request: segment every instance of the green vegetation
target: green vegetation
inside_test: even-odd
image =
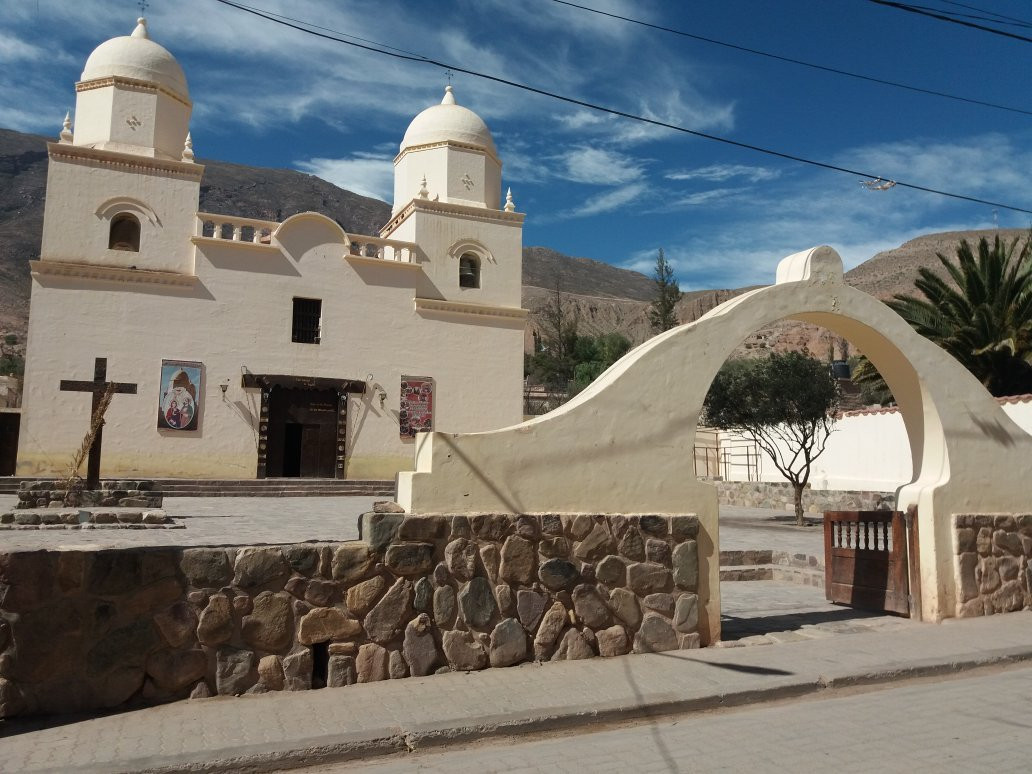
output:
[[[599,336],[581,335],[579,331],[579,315],[575,306],[571,305],[557,287],[548,303],[537,310],[539,329],[534,335],[534,352],[525,357],[525,374],[533,383],[543,385],[553,398],[545,408],[554,408],[582,390],[631,348],[631,342],[622,334],[612,333]]]
[[[726,362],[712,383],[704,403],[703,423],[711,427],[727,430],[751,437],[793,487],[796,521],[803,526],[802,493],[809,479],[811,465],[822,454],[835,422],[831,413],[838,401],[838,391],[828,365],[804,352],[789,352],[758,359],[733,359]]]
[[[17,352],[15,348],[18,343],[18,337],[14,334],[7,334],[0,343],[0,375],[11,375],[21,377],[24,372],[24,360]]]
[[[670,329],[679,324],[676,312],[676,305],[682,296],[672,268],[665,258],[664,249],[660,248],[658,252],[657,259],[653,274],[653,280],[656,286],[655,297],[650,306],[648,314],[650,325],[657,334]]]
[[[991,246],[986,238],[980,238],[976,252],[965,239],[956,248],[956,262],[936,253],[946,275],[922,267],[914,284],[919,294],[897,294],[887,303],[919,333],[939,345],[962,364],[995,396],[1032,393],[1032,236],[1031,232],[1019,249],[1017,238],[1007,244],[995,237]],[[856,366],[854,381],[881,402],[891,401],[891,392],[869,362],[863,359]]]

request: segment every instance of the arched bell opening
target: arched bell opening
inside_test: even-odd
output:
[[[108,249],[131,252],[139,252],[140,248],[141,225],[139,220],[134,214],[124,212],[116,215],[111,219],[109,231]]]

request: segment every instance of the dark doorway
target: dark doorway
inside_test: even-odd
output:
[[[10,476],[15,474],[18,444],[20,417],[20,411],[2,411],[0,415],[0,476]]]
[[[270,477],[334,477],[335,449],[338,432],[338,421],[343,422],[345,417],[338,411],[338,394],[336,390],[320,389],[297,389],[274,387],[269,397],[269,412],[267,444],[268,449],[266,475]]]

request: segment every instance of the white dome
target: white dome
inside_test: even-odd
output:
[[[80,81],[86,81],[117,76],[153,83],[164,87],[185,99],[189,99],[187,84],[183,70],[170,52],[160,45],[149,39],[145,19],[140,18],[136,27],[131,35],[113,38],[103,43],[94,50],[87,60]]]
[[[429,107],[417,115],[410,124],[401,143],[400,150],[415,146],[446,141],[452,141],[480,147],[497,157],[497,152],[490,132],[484,121],[475,113],[467,108],[456,104],[452,87],[448,85],[441,104]]]

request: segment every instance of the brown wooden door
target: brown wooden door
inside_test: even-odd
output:
[[[906,528],[903,514],[899,512],[881,511],[829,511],[824,514],[825,559],[826,575],[825,584],[826,598],[831,601],[869,610],[880,610],[908,615],[910,611],[909,596],[909,572]]]
[[[302,389],[286,389],[278,387],[272,390],[269,401],[268,435],[265,440],[268,449],[266,475],[270,477],[335,477],[335,448],[338,430],[337,393],[330,390]]]

